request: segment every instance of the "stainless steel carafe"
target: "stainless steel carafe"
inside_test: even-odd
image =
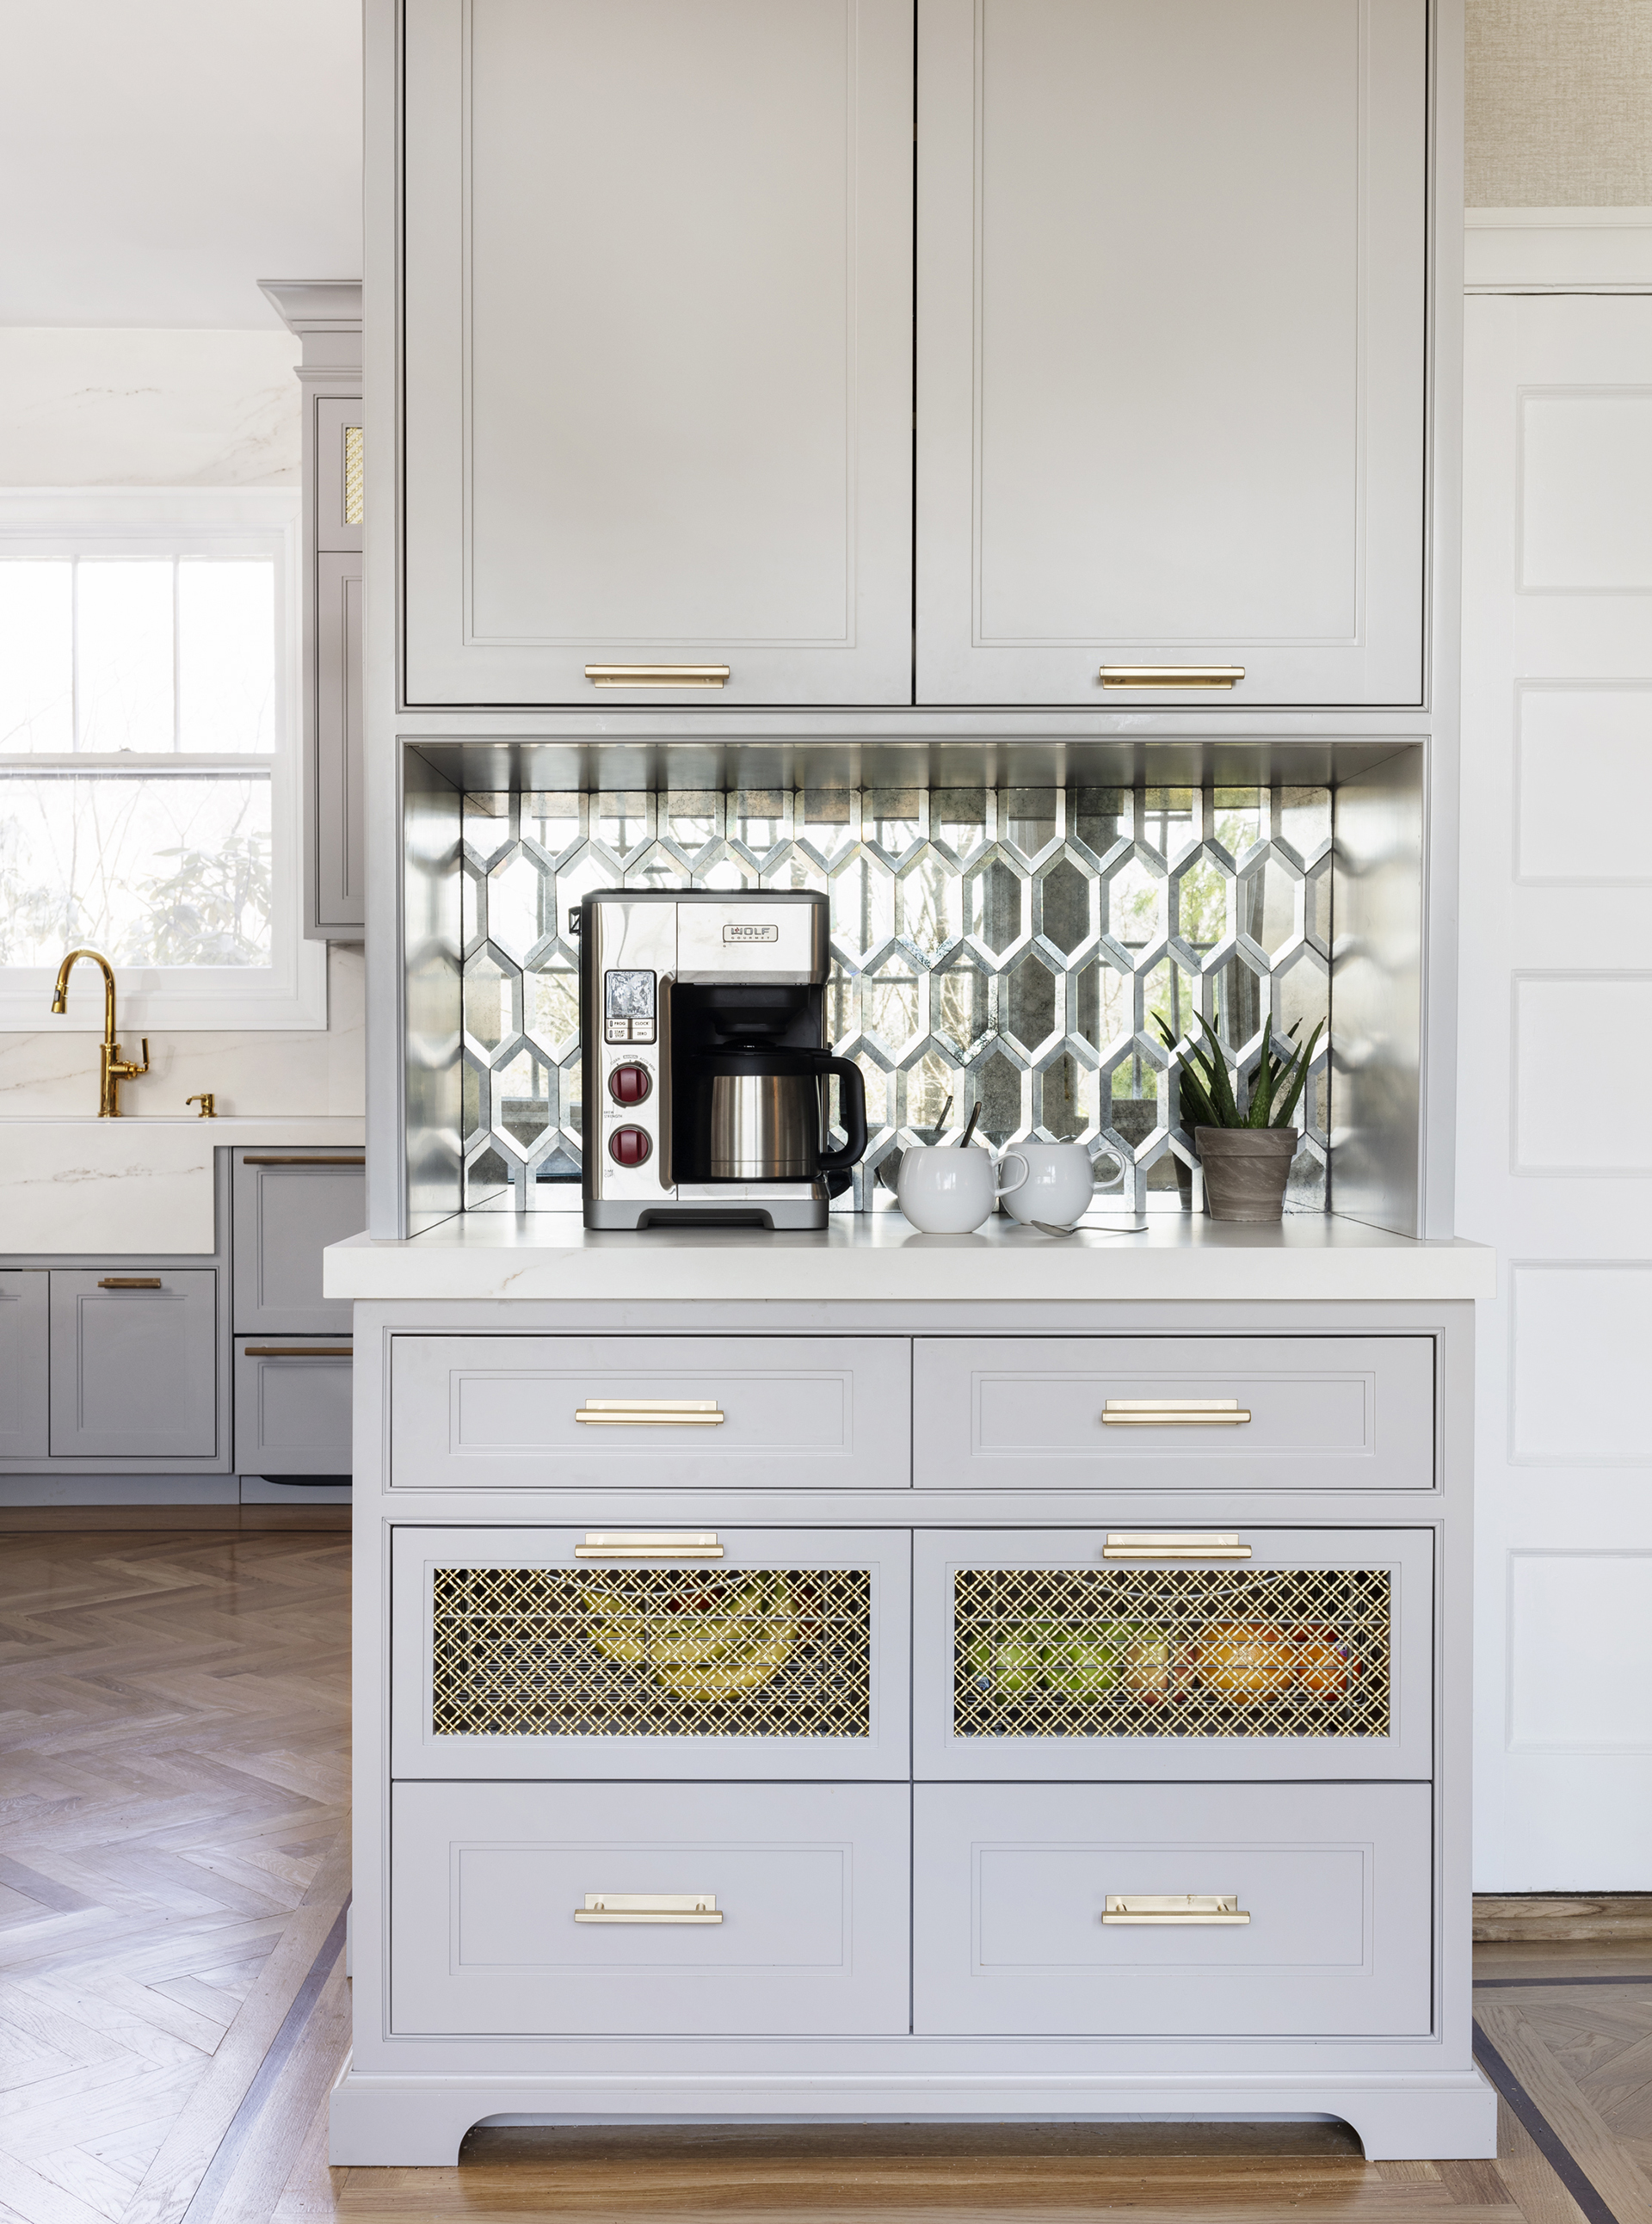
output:
[[[863,1076],[853,1062],[819,1051],[748,1040],[706,1050],[694,1058],[689,1079],[693,1090],[696,1174],[713,1181],[807,1180],[853,1166],[865,1151],[867,1137]],[[836,1150],[824,1145],[826,1121],[824,1083],[833,1073],[839,1077],[841,1116],[847,1140]]]

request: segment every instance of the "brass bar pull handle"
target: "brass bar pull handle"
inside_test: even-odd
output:
[[[1232,1533],[1167,1532],[1108,1532],[1102,1556],[1104,1559],[1119,1561],[1178,1560],[1181,1559],[1240,1561],[1251,1557],[1251,1547]]]
[[[579,1425],[604,1426],[712,1426],[722,1425],[725,1417],[715,1400],[656,1399],[588,1399],[577,1410],[573,1418]]]
[[[1237,1894],[1218,1895],[1190,1894],[1161,1895],[1106,1895],[1101,1920],[1104,1924],[1174,1926],[1242,1926],[1250,1924],[1250,1914],[1239,1909]]]
[[[1102,665],[1098,673],[1102,689],[1189,689],[1205,691],[1230,691],[1246,678],[1244,666],[1190,665],[1185,666]]]
[[[243,1162],[249,1166],[337,1166],[359,1168],[364,1167],[364,1156],[261,1155],[246,1154]]]
[[[598,688],[664,688],[722,689],[732,676],[727,665],[587,664],[584,674],[591,684]]]
[[[353,1350],[348,1347],[329,1346],[301,1347],[250,1346],[245,1347],[245,1355],[260,1357],[330,1359],[350,1361],[353,1360]]]
[[[574,1547],[574,1557],[609,1561],[628,1559],[716,1559],[725,1556],[716,1532],[587,1532],[582,1544]]]
[[[1103,1425],[1143,1427],[1172,1426],[1237,1426],[1250,1423],[1251,1410],[1240,1406],[1235,1399],[1109,1399],[1104,1404]]]
[[[99,1279],[98,1287],[106,1290],[160,1290],[163,1286],[161,1276],[109,1276]]]
[[[574,1911],[573,1919],[576,1924],[680,1924],[706,1925],[721,1924],[725,1917],[717,1908],[715,1896],[708,1893],[679,1895],[595,1893],[586,1895],[582,1907]]]

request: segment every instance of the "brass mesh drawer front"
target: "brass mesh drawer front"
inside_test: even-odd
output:
[[[964,1569],[954,1574],[953,1733],[959,1737],[1191,1738],[1381,1738],[1390,1734],[1390,1570],[1123,1566],[1096,1569]]]
[[[455,1567],[434,1569],[432,1614],[432,1732],[438,1736],[867,1738],[871,1733],[871,1580],[870,1570],[810,1569]]]

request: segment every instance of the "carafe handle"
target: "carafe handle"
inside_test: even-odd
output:
[[[837,1074],[840,1083],[840,1113],[846,1132],[846,1141],[840,1149],[821,1149],[818,1161],[820,1169],[824,1174],[851,1167],[864,1156],[868,1142],[864,1077],[858,1066],[850,1060],[833,1057],[821,1059],[822,1074]]]

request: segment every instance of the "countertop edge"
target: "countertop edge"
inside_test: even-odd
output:
[[[1467,1246],[1334,1252],[1149,1253],[1128,1261],[1092,1248],[1060,1258],[1048,1251],[1020,1260],[1001,1251],[841,1254],[657,1253],[650,1256],[566,1253],[535,1260],[509,1253],[416,1252],[410,1247],[335,1246],[326,1254],[324,1286],[326,1297],[363,1302],[540,1302],[1016,1303],[1187,1303],[1438,1302],[1486,1300],[1497,1295],[1496,1254]]]

